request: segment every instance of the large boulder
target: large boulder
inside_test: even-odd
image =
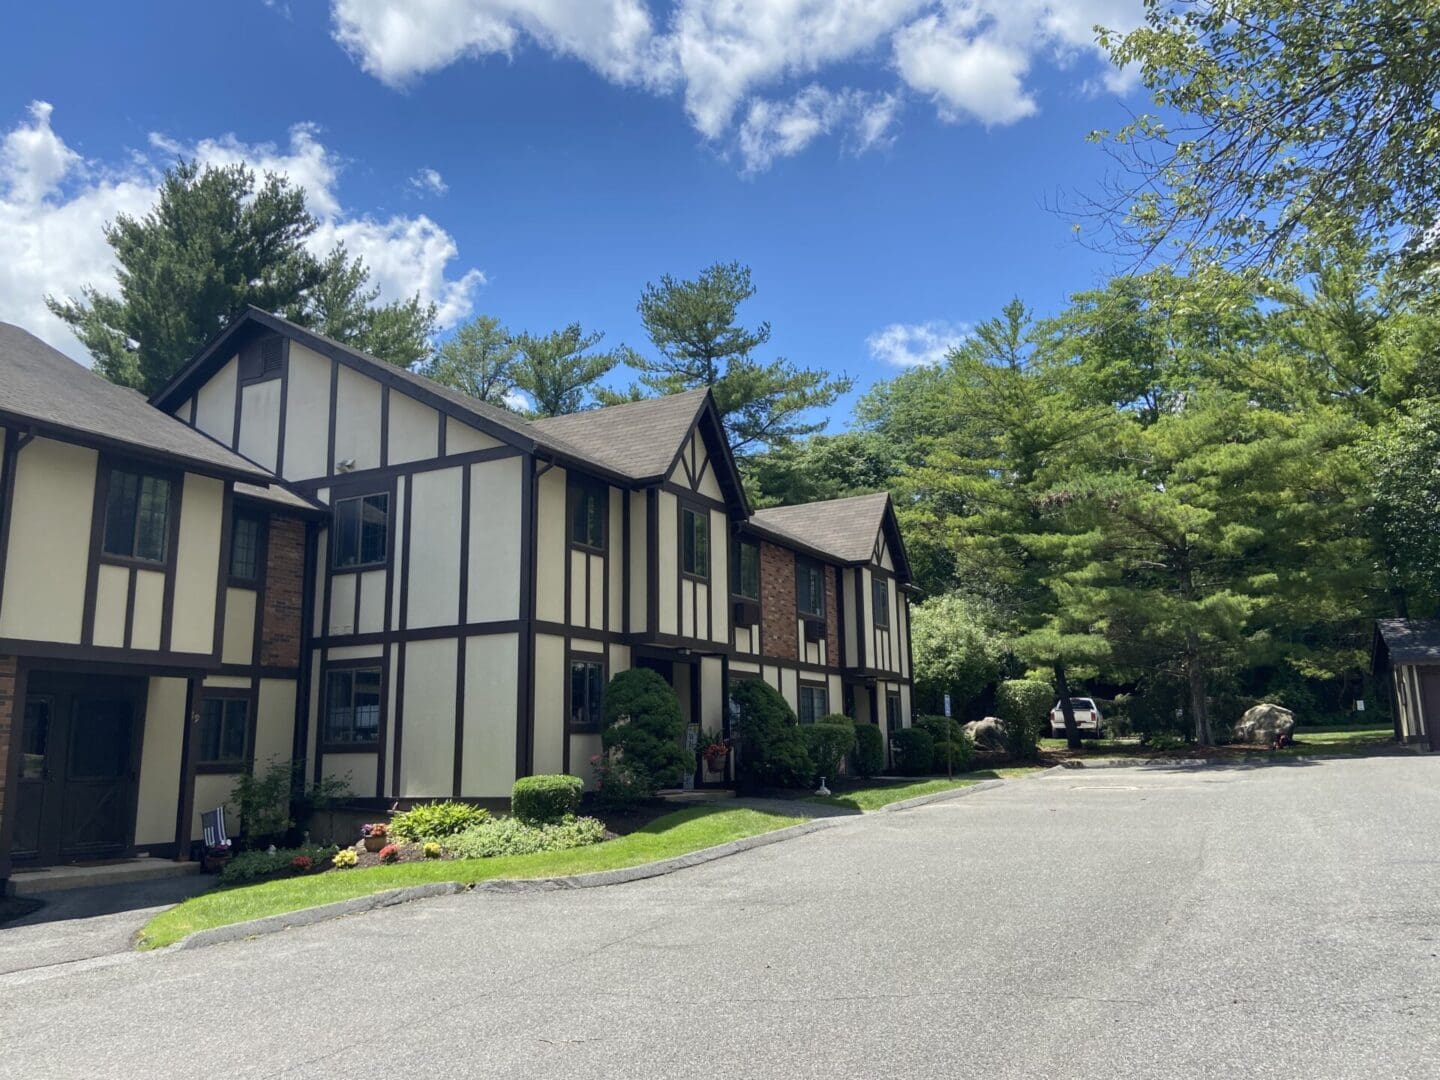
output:
[[[1295,722],[1293,713],[1286,708],[1270,703],[1260,703],[1248,709],[1234,727],[1232,737],[1233,742],[1260,745],[1274,745],[1278,741],[1286,744],[1292,739]]]
[[[1009,742],[1003,721],[995,717],[985,717],[984,719],[967,723],[963,729],[973,740],[977,750],[984,752],[1003,752],[1008,750]]]

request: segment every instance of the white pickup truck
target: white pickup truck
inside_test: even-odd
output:
[[[1102,732],[1103,717],[1092,699],[1084,697],[1070,697],[1077,730],[1083,733],[1092,733],[1098,738]],[[1052,737],[1065,737],[1065,722],[1061,702],[1057,700],[1055,705],[1050,712],[1049,719]]]

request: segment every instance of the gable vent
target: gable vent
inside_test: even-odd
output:
[[[280,373],[283,361],[283,339],[277,335],[263,340],[260,347],[260,366],[262,376]]]

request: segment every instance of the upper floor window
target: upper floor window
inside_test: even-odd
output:
[[[239,697],[206,697],[201,700],[198,733],[198,764],[202,766],[243,766],[247,761],[250,748],[250,712],[248,699]]]
[[[608,489],[602,484],[577,479],[572,486],[570,536],[572,544],[596,550],[604,550],[606,539],[605,516]]]
[[[890,615],[889,604],[889,585],[888,581],[877,576],[872,580],[872,595],[874,614],[874,623],[877,627],[888,628]]]
[[[326,685],[326,706],[323,741],[332,744],[360,744],[378,742],[381,699],[381,674],[379,667],[334,669],[329,672]]]
[[[231,541],[230,576],[233,581],[255,583],[259,577],[261,519],[253,514],[237,513],[233,519]]]
[[[708,512],[682,507],[681,514],[682,548],[682,568],[685,573],[704,578],[710,577],[709,520]]]
[[[333,567],[340,570],[385,564],[388,556],[389,493],[380,493],[336,500],[333,509],[333,526],[335,533]]]
[[[760,597],[760,550],[758,545],[747,541],[738,541],[733,548],[732,587],[736,596],[758,601]]]
[[[818,619],[825,617],[825,596],[823,567],[819,563],[809,559],[797,558],[796,568],[797,586],[797,609],[801,615]]]
[[[105,554],[159,563],[165,561],[169,527],[172,481],[151,474],[113,469],[109,475],[103,550]]]

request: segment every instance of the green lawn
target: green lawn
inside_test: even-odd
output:
[[[921,796],[968,786],[988,779],[1013,778],[1039,771],[1039,766],[1019,766],[984,770],[962,774],[953,779],[945,778],[921,779],[905,783],[886,782],[838,792],[829,796],[810,796],[805,801],[813,803],[851,808],[864,812],[871,812],[889,804]]]
[[[194,932],[403,887],[446,881],[473,882],[497,879],[561,877],[635,866],[681,855],[799,823],[800,818],[740,809],[693,807],[662,816],[634,833],[589,847],[560,852],[469,860],[437,860],[284,879],[212,892],[192,898],[150,920],[139,936],[139,948],[150,949],[166,946]]]

